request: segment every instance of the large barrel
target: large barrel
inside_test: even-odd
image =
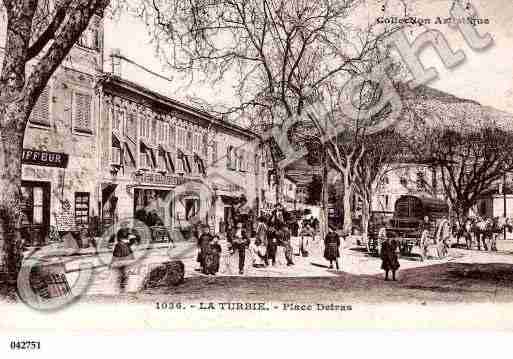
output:
[[[437,198],[423,196],[403,195],[396,201],[395,206],[394,218],[400,219],[404,219],[408,218],[414,220],[421,220],[426,216],[428,216],[430,220],[436,220],[445,216],[448,216],[449,212],[449,208],[446,202]]]

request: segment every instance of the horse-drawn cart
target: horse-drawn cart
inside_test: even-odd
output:
[[[379,256],[381,247],[380,239],[378,237],[379,227],[385,226],[387,238],[395,240],[398,244],[399,249],[402,256],[411,256],[414,247],[420,247],[420,243],[422,230],[425,225],[424,218],[428,218],[431,224],[444,217],[448,216],[448,205],[443,201],[433,197],[404,195],[396,201],[393,218],[383,223],[375,225],[369,232],[369,238],[367,244],[367,248],[370,254],[375,256]]]

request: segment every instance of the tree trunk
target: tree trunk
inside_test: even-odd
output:
[[[24,132],[25,126],[20,124],[26,124],[25,116],[25,112],[20,102],[14,102],[0,108],[0,166],[1,170],[0,175],[0,252],[1,264],[6,269],[9,281],[15,281],[18,273],[21,253],[21,249],[15,244],[18,237],[20,210],[21,166]]]
[[[343,212],[344,217],[343,228],[344,235],[350,235],[352,230],[352,214],[351,201],[352,193],[351,186],[349,183],[349,177],[347,171],[344,175],[344,179],[343,183],[344,187],[343,200]]]
[[[371,213],[371,200],[372,196],[363,199],[362,214],[362,240],[367,243],[368,237],[368,231]]]
[[[319,218],[320,226],[320,233],[321,239],[324,239],[328,233],[329,224],[328,219],[329,221],[328,214],[328,170],[326,162],[323,167],[322,180],[321,203],[320,220]]]
[[[284,176],[285,172],[284,169],[283,169],[278,166],[276,166],[276,184],[275,188],[276,194],[276,202],[280,204],[284,205],[284,199],[283,195],[284,193]]]

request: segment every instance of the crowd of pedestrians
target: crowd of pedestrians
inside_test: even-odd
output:
[[[299,255],[307,258],[310,254],[310,247],[316,239],[319,227],[319,221],[315,218],[291,219],[279,204],[270,215],[259,217],[254,225],[238,220],[221,235],[214,235],[209,226],[204,225],[198,238],[198,250],[197,261],[201,272],[208,275],[223,274],[232,274],[232,267],[237,267],[239,275],[244,275],[248,260],[253,268],[263,268],[281,265],[294,266],[294,251],[292,237],[298,238]],[[333,268],[333,262],[339,270],[338,259],[340,255],[339,249],[340,239],[335,232],[330,232],[324,241],[325,245],[324,257],[330,262],[330,268]]]

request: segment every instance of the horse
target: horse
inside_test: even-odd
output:
[[[493,220],[493,224],[491,229],[491,233],[490,250],[493,251],[497,251],[497,239],[502,232],[503,234],[506,230],[511,233],[513,230],[513,224],[512,224],[510,219],[509,218],[499,217],[495,217]]]
[[[487,239],[489,239],[491,235],[491,230],[493,222],[491,219],[482,217],[484,218],[477,217],[479,218],[475,219],[472,231],[477,242],[478,250],[481,250],[481,241],[486,252],[488,250]]]
[[[468,218],[463,222],[462,226],[461,224],[460,226],[458,221],[458,227],[456,231],[455,235],[457,239],[457,244],[459,244],[459,239],[464,237],[466,248],[470,250],[472,246],[472,230],[474,226],[474,219]]]

